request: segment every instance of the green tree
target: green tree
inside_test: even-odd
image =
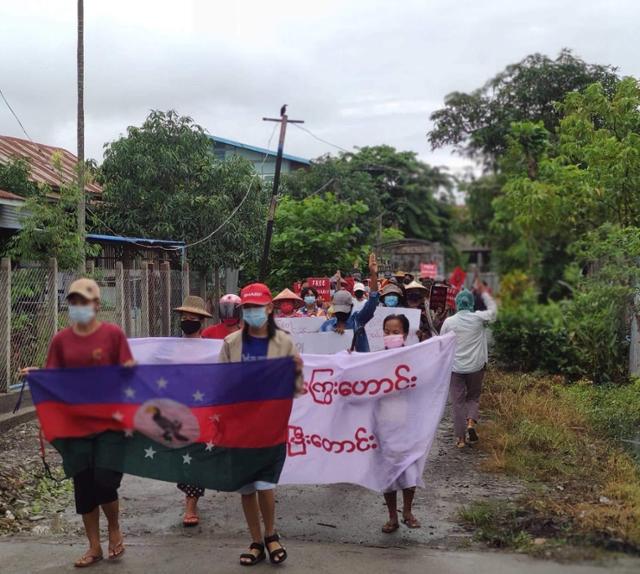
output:
[[[38,185],[30,179],[30,166],[28,162],[20,157],[4,163],[0,163],[0,189],[19,195],[25,198],[34,195],[38,194]]]
[[[337,269],[351,270],[356,259],[365,260],[369,248],[359,241],[360,230],[354,222],[368,211],[368,207],[360,200],[354,203],[338,201],[333,194],[329,193],[321,197],[317,195],[298,200],[286,196],[281,199],[276,212],[275,227],[271,251],[271,274],[269,278],[269,284],[278,288],[290,286],[293,281],[311,276],[333,275]]]
[[[602,85],[594,84],[581,93],[571,93],[559,107],[563,115],[559,125],[555,143],[551,143],[551,136],[540,123],[519,123],[512,126],[508,150],[501,165],[505,182],[502,195],[492,202],[495,214],[491,229],[502,269],[526,269],[536,277],[544,294],[549,294],[571,259],[568,246],[604,224],[611,223],[624,227],[640,225],[640,203],[637,199],[637,190],[640,185],[640,88],[636,79],[628,78],[619,83],[614,94],[609,97]]]
[[[46,186],[38,187],[37,191],[27,198],[20,211],[21,230],[11,238],[9,246],[9,255],[25,262],[47,261],[51,256],[56,258],[60,269],[70,270],[78,268],[86,256],[96,256],[100,247],[86,245],[83,238],[78,234],[77,225],[78,189],[75,183],[61,185],[58,192],[53,198],[51,189]]]
[[[576,265],[587,271],[581,274],[573,273],[577,277],[572,300],[565,306],[565,314],[572,342],[579,351],[579,364],[584,374],[596,382],[625,382],[628,376],[628,359],[630,323],[634,316],[640,323],[640,299],[637,294],[640,283],[640,226],[623,226],[607,223],[588,233],[581,239],[571,246],[571,251],[576,259]]]
[[[129,127],[125,136],[105,146],[105,156],[99,175],[104,191],[99,217],[110,228],[121,234],[196,242],[223,226],[214,236],[188,249],[189,260],[195,268],[206,272],[221,266],[238,267],[258,257],[264,229],[263,222],[268,201],[260,179],[250,162],[239,157],[222,161],[215,160],[212,153],[211,141],[202,128],[189,117],[181,117],[174,111],[152,111],[141,127]]]
[[[359,200],[367,204],[369,211],[357,220],[363,241],[375,241],[382,229],[393,227],[402,232],[405,237],[439,241],[448,246],[452,244],[452,214],[451,210],[453,178],[443,170],[420,161],[414,152],[400,152],[389,145],[362,147],[356,152],[345,152],[336,157],[326,156],[313,163],[310,170],[289,175],[285,180],[286,192],[296,198],[332,193],[339,201],[355,202]]]
[[[21,227],[20,231],[4,241],[0,247],[2,253],[26,262],[46,261],[52,257],[57,258],[60,269],[74,269],[78,267],[83,258],[84,242],[77,233],[76,219],[78,198],[78,189],[76,185],[64,183],[54,192],[49,186],[39,185],[32,180],[30,164],[25,159],[16,159],[0,165],[0,188],[25,198],[24,204],[20,207],[19,216]],[[53,167],[58,173],[60,181],[64,181],[60,157],[53,157]],[[97,254],[97,246],[93,246],[89,251],[89,255]]]
[[[541,54],[531,54],[518,63],[508,66],[483,86],[469,93],[455,92],[448,94],[445,99],[445,106],[431,114],[432,127],[427,136],[433,148],[453,146],[455,150],[468,157],[481,160],[488,168],[497,169],[500,158],[506,152],[511,124],[515,122],[541,122],[545,129],[553,134],[560,123],[561,112],[555,105],[572,92],[578,92],[598,81],[608,95],[612,94],[618,81],[617,69],[610,66],[590,64],[573,55],[570,50],[564,49],[555,60]]]

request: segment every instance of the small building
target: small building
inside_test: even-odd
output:
[[[233,140],[216,136],[210,136],[213,143],[214,155],[217,159],[223,160],[235,155],[245,158],[252,162],[257,172],[265,179],[272,179],[274,175],[277,153],[268,149],[241,143]],[[282,173],[288,173],[300,169],[307,169],[311,164],[310,160],[289,154],[283,153]]]

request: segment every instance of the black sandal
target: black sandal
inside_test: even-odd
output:
[[[271,551],[268,550],[268,544],[280,541],[279,535],[276,533],[272,535],[265,537],[264,541],[269,555],[270,562],[277,565],[281,564],[286,560],[288,555],[286,549],[281,544],[281,547]]]
[[[245,553],[241,554],[240,559],[240,564],[244,566],[253,566],[266,559],[265,547],[263,544],[253,542],[248,549],[253,550],[258,550],[260,554],[256,555],[249,553]]]

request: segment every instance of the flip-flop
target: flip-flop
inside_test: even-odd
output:
[[[124,541],[122,540],[116,544],[113,548],[109,547],[109,553],[108,560],[115,560],[119,558],[125,553]]]
[[[83,556],[74,563],[74,567],[79,568],[83,568],[91,566],[103,560],[103,554],[97,555],[86,554]]]
[[[185,514],[183,518],[183,526],[186,527],[193,527],[198,525],[199,523],[199,516],[196,514]]]
[[[392,533],[398,530],[399,528],[399,524],[398,522],[394,522],[388,521],[382,528],[382,532],[388,534]]]
[[[421,528],[421,525],[419,521],[413,516],[412,516],[408,518],[403,518],[402,523],[406,525],[408,528],[413,529]]]

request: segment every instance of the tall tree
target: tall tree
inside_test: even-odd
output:
[[[487,168],[497,169],[499,158],[506,152],[510,126],[514,122],[541,122],[545,129],[553,134],[558,126],[561,115],[556,106],[569,92],[578,92],[598,81],[608,95],[612,94],[619,79],[614,66],[590,64],[575,56],[570,50],[564,49],[555,60],[541,54],[532,54],[515,64],[511,64],[481,87],[469,93],[453,92],[446,96],[444,107],[432,113],[430,118],[434,125],[427,135],[433,148],[453,146],[456,151],[468,157],[481,160]]]
[[[316,195],[297,200],[287,196],[283,197],[276,212],[276,223],[271,255],[272,265],[269,283],[279,288],[290,285],[294,280],[319,275],[332,275],[338,268],[349,272],[357,259],[365,260],[369,248],[359,240],[359,231],[356,221],[368,212],[368,208],[362,201],[348,202],[339,202],[333,194],[329,193],[322,197]]]
[[[446,171],[420,161],[414,152],[400,152],[390,146],[382,145],[361,148],[356,152],[341,153],[338,157],[325,156],[313,164],[310,170],[294,174],[286,180],[286,191],[294,197],[302,197],[331,193],[340,201],[363,201],[369,208],[367,215],[357,222],[363,234],[363,241],[375,241],[381,230],[393,227],[401,231],[405,237],[439,241],[446,245],[451,245],[451,195],[453,180]]]
[[[550,142],[551,137],[542,124],[523,123],[512,125],[509,148],[502,165],[505,178],[504,194],[493,202],[495,217],[491,226],[497,237],[510,240],[501,242],[498,255],[508,267],[526,268],[536,276],[546,293],[562,275],[564,266],[568,261],[568,249],[571,244],[608,222],[624,228],[640,225],[640,204],[637,191],[640,186],[640,84],[633,77],[620,81],[612,97],[601,84],[594,84],[582,92],[569,94],[559,108],[562,115],[555,144]]]
[[[203,272],[222,266],[238,267],[258,257],[263,233],[263,223],[268,201],[260,179],[250,162],[239,157],[222,161],[215,160],[212,153],[211,141],[202,128],[189,117],[181,117],[175,112],[152,111],[141,127],[129,127],[125,136],[105,146],[104,160],[98,175],[104,189],[99,217],[109,228],[126,235],[173,239],[199,243],[188,249],[189,259],[193,266]]]

